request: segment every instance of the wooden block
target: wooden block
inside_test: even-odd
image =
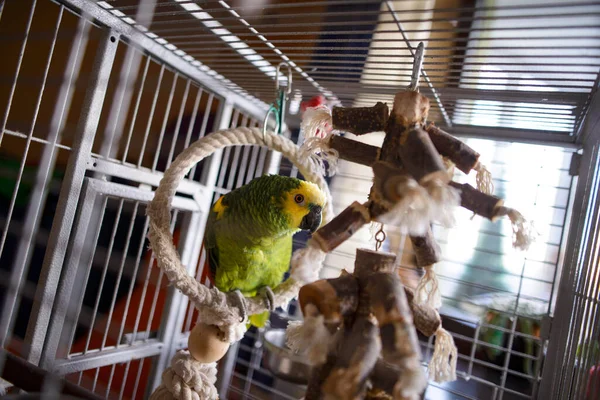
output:
[[[188,349],[193,358],[198,361],[204,363],[211,363],[220,360],[226,353],[229,348],[229,342],[224,340],[223,339],[223,334],[217,326],[199,323],[191,330],[188,340]]]
[[[328,223],[316,231],[312,237],[319,245],[324,252],[329,252],[334,249],[350,237],[370,220],[368,208],[358,202],[354,202]]]
[[[355,266],[354,275],[359,279],[365,279],[369,276],[378,272],[393,272],[396,266],[396,256],[395,254],[367,249],[357,249],[355,261]]]
[[[446,132],[440,129],[433,124],[429,124],[425,129],[438,152],[442,155],[446,157],[454,163],[458,169],[467,174],[473,169],[478,162],[480,154],[460,140]]]
[[[322,390],[325,395],[337,399],[361,399],[365,397],[367,379],[379,357],[381,346],[378,335],[379,330],[375,321],[367,316],[358,316],[349,332],[345,332],[335,366],[322,385]]]
[[[413,178],[420,182],[430,178],[433,174],[445,183],[450,182],[450,177],[448,174],[442,158],[433,144],[429,136],[423,129],[415,128],[416,129],[407,130],[401,133],[400,139],[399,153],[403,166]]]
[[[342,323],[342,318],[355,313],[358,305],[358,283],[355,277],[350,274],[346,274],[337,278],[317,281],[303,286],[299,292],[298,298],[303,312],[306,305],[311,304],[315,305],[324,318],[326,322],[335,323]]]
[[[358,135],[384,130],[388,120],[389,112],[388,106],[384,103],[378,102],[374,107],[358,107],[352,108],[338,107],[334,107],[332,111],[332,116],[333,128],[338,130],[352,133]]]
[[[416,264],[418,267],[422,267],[435,264],[441,260],[441,250],[434,237],[431,228],[429,228],[424,236],[410,236],[411,243],[416,256]]]
[[[461,206],[479,215],[494,221],[499,216],[498,213],[499,208],[503,205],[503,200],[495,196],[483,193],[467,183],[461,184],[454,182],[450,182],[450,185],[454,187],[460,191],[461,202]]]
[[[370,276],[366,288],[370,301],[372,311],[378,321],[382,346],[382,356],[388,362],[403,368],[407,367],[411,368],[419,363],[421,356],[420,348],[411,312],[405,292],[399,276],[393,273],[377,273]]]
[[[376,162],[379,156],[380,149],[381,148],[336,135],[332,135],[328,145],[339,153],[339,158],[362,165],[369,166]]]
[[[412,313],[413,321],[416,329],[424,335],[428,337],[432,336],[438,330],[441,325],[441,318],[437,310],[430,306],[425,304],[416,304],[414,301],[414,291],[406,286],[404,288],[408,303]]]

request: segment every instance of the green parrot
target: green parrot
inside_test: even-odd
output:
[[[206,225],[204,243],[207,253],[208,268],[204,269],[205,274],[216,287],[223,292],[236,291],[240,296],[240,308],[245,317],[245,304],[240,295],[251,297],[258,295],[263,296],[269,305],[269,310],[273,309],[273,289],[280,284],[289,268],[292,252],[292,236],[300,230],[316,231],[321,224],[321,215],[326,197],[317,185],[294,178],[275,175],[264,175],[219,198],[212,207]],[[264,326],[269,316],[269,311],[262,314],[249,316],[249,322],[258,327]]]

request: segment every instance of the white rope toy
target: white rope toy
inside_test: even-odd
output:
[[[333,126],[331,112],[327,106],[319,106],[312,108],[308,108],[304,113],[301,124],[301,129],[303,133],[304,141],[301,147],[300,153],[302,157],[311,157],[314,161],[321,169],[323,175],[333,176],[337,171],[337,165],[339,158],[338,152],[330,147],[329,143],[332,135],[334,135],[332,128]]]
[[[179,351],[173,358],[170,367],[166,369],[162,376],[162,383],[152,394],[150,400],[167,400],[174,399],[189,400],[212,399],[218,398],[218,394],[214,385],[216,381],[217,375],[216,363],[204,364],[197,361],[186,351]]]
[[[434,352],[428,366],[430,379],[438,383],[450,382],[456,380],[457,350],[452,337],[441,325],[435,335],[435,341]]]
[[[305,316],[303,321],[289,321],[286,330],[286,344],[293,352],[307,355],[309,361],[312,365],[316,365],[325,363],[332,338],[332,335],[325,325],[324,316],[319,313],[317,308],[311,304],[307,304],[304,311]]]
[[[434,265],[429,265],[424,267],[425,273],[421,278],[415,292],[415,302],[418,304],[426,304],[436,309],[440,308],[442,304],[441,294],[439,288],[439,282],[434,269]]]
[[[228,295],[215,288],[208,288],[189,275],[181,260],[173,242],[173,237],[170,231],[171,204],[180,183],[193,166],[216,151],[229,146],[242,145],[261,145],[280,152],[292,162],[306,179],[318,185],[325,195],[324,221],[327,222],[333,214],[329,189],[314,159],[301,157],[298,146],[285,137],[270,133],[264,136],[262,130],[257,128],[236,128],[218,131],[205,136],[183,151],[165,172],[153,199],[147,209],[150,224],[148,236],[158,264],[172,284],[190,299],[199,312],[199,318],[203,323],[218,326],[230,343],[237,341],[244,335],[245,327],[237,307],[231,304]],[[152,399],[213,399],[214,389],[213,371],[216,375],[216,363],[204,364],[196,362],[189,354],[180,354],[175,357],[187,367],[179,370],[183,373],[192,369],[203,372],[193,375],[199,379],[181,376],[174,367],[167,370],[163,376],[163,383],[153,395]],[[296,251],[292,259],[290,277],[275,289],[275,307],[285,306],[296,296],[301,286],[317,279],[325,255],[311,239],[306,248]],[[261,313],[268,310],[260,298],[247,298],[246,302],[248,315]]]

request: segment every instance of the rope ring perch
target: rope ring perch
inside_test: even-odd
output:
[[[313,157],[300,157],[300,148],[290,140],[280,135],[268,134],[263,137],[262,129],[244,127],[217,131],[198,140],[180,154],[165,172],[152,200],[147,208],[147,212],[150,222],[148,236],[158,264],[173,286],[185,294],[199,311],[200,319],[203,323],[216,325],[225,332],[230,342],[241,339],[239,310],[228,301],[228,296],[214,287],[208,288],[188,274],[173,243],[173,237],[170,231],[171,205],[179,184],[194,165],[215,152],[226,147],[240,145],[259,145],[280,152],[294,164],[306,179],[318,185],[326,195],[327,203],[324,212],[325,222],[332,216],[331,196],[327,185],[321,173],[320,165]],[[299,288],[304,284],[317,277],[325,254],[309,243],[309,247],[296,251],[292,258],[292,275],[274,290],[276,307],[284,305],[297,295]],[[246,298],[248,314],[254,314],[266,311],[265,305],[257,298]]]

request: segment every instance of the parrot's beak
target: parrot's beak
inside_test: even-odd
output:
[[[302,220],[300,225],[300,229],[305,230],[309,230],[312,234],[318,229],[321,224],[322,218],[322,207],[318,206],[309,207],[311,208],[308,214],[304,216]]]

